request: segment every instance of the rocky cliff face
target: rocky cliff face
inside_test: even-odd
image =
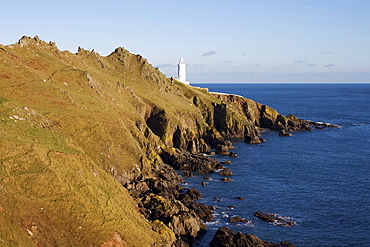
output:
[[[23,37],[16,45],[0,46],[0,206],[1,242],[16,246],[54,246],[58,245],[127,246],[182,246],[190,242],[204,231],[203,220],[211,220],[211,207],[193,202],[201,196],[197,191],[186,191],[179,185],[181,179],[173,168],[193,171],[212,172],[220,168],[219,162],[197,154],[209,151],[219,145],[228,146],[224,138],[241,137],[251,144],[263,141],[259,134],[260,127],[287,131],[309,129],[308,123],[293,116],[283,117],[273,109],[239,96],[208,93],[167,78],[140,55],[134,55],[123,48],[118,48],[106,58],[95,52],[80,48],[76,54],[59,50],[54,42],[46,43],[36,37]]]

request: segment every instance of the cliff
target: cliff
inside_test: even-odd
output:
[[[202,196],[198,192],[186,191],[178,185],[182,181],[172,167],[213,170],[219,166],[216,160],[202,158],[196,154],[209,151],[219,145],[227,145],[224,137],[241,137],[251,144],[263,141],[259,136],[259,128],[287,130],[309,129],[309,124],[292,116],[284,117],[269,107],[239,96],[208,93],[167,78],[141,56],[132,54],[123,48],[118,48],[108,56],[104,57],[95,52],[80,48],[76,54],[66,51],[60,51],[54,42],[47,43],[36,37],[23,37],[16,45],[0,46],[0,240],[8,246],[158,246],[183,245],[189,243],[205,229],[202,221],[209,217],[211,208],[193,201]]]

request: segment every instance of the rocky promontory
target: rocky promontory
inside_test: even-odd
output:
[[[293,115],[283,116],[270,107],[236,95],[213,93],[186,85],[173,79],[167,78],[140,55],[135,55],[120,46],[107,56],[79,47],[77,53],[59,50],[55,42],[44,42],[37,35],[33,38],[24,36],[14,45],[0,45],[0,158],[0,219],[2,232],[0,241],[9,246],[112,246],[112,242],[118,246],[188,246],[205,231],[204,221],[212,220],[212,207],[196,202],[202,194],[194,189],[185,189],[179,184],[183,181],[175,170],[208,173],[223,169],[223,177],[233,174],[216,160],[203,154],[215,149],[225,155],[237,156],[229,151],[232,147],[224,138],[244,138],[247,143],[261,143],[260,129],[267,129],[290,132],[323,127],[318,124],[299,119]]]

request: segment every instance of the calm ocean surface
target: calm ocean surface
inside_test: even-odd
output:
[[[267,143],[255,145],[246,144],[240,139],[232,140],[239,158],[230,159],[233,163],[227,167],[235,174],[231,177],[234,182],[226,183],[221,181],[218,174],[199,174],[192,178],[187,178],[188,187],[194,187],[202,192],[203,197],[200,201],[206,204],[216,206],[214,222],[207,223],[208,233],[199,241],[199,246],[208,246],[216,230],[222,226],[227,226],[236,231],[255,234],[261,239],[273,242],[289,241],[297,246],[370,246],[370,84],[196,84],[195,86],[207,87],[211,91],[238,94],[274,108],[283,115],[293,114],[300,118],[330,123],[342,126],[338,128],[331,128],[309,132],[295,132],[292,137],[279,137],[276,132],[268,131],[262,134]],[[290,227],[276,226],[265,222],[253,216],[257,210],[292,217],[299,225]],[[254,221],[250,224],[229,225],[228,221],[233,215]],[[200,186],[203,175],[211,178],[206,186]],[[244,200],[238,200],[234,198],[243,196]],[[221,160],[228,160],[224,157],[215,157]],[[216,196],[220,201],[213,201]],[[230,209],[231,204],[236,209]]]

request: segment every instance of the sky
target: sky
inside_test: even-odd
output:
[[[370,0],[185,0],[107,0],[103,1],[65,0],[61,1],[45,0],[0,0],[0,43],[5,45],[16,43],[24,34],[33,38],[36,34],[43,40],[56,42],[59,49],[76,52],[79,46],[85,49],[94,50],[104,56],[108,55],[118,47],[123,47],[135,54],[140,54],[167,76],[177,77],[177,66],[179,59],[183,57],[187,66],[187,79],[191,82],[325,82],[370,82]]]

